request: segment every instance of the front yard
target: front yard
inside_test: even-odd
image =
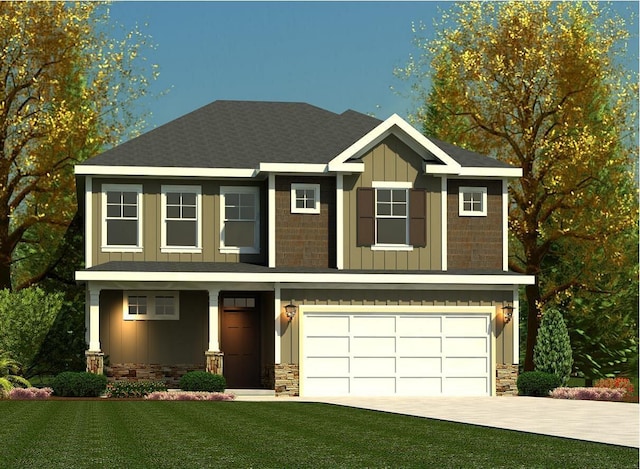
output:
[[[638,450],[634,449],[398,415],[313,403],[247,402],[202,402],[45,400],[41,401],[0,401],[0,440],[2,444],[0,468],[78,468],[115,467],[148,468],[252,467],[260,468],[311,467],[453,467],[486,468],[509,467],[615,468],[638,467]]]

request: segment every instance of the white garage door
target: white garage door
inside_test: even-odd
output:
[[[424,396],[491,395],[491,344],[490,313],[392,313],[305,312],[302,336],[302,394],[306,396],[376,395],[380,396],[403,395]]]

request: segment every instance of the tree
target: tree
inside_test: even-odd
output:
[[[538,333],[536,344],[534,350],[534,362],[536,370],[556,375],[560,381],[562,385],[566,385],[570,376],[573,362],[571,345],[568,331],[565,324],[561,313],[556,309],[549,309],[544,315]]]
[[[414,118],[421,123],[426,134],[494,157],[522,168],[524,177],[510,182],[510,226],[512,250],[509,267],[517,272],[536,276],[536,283],[525,288],[527,332],[525,370],[533,370],[533,352],[542,308],[547,304],[566,300],[567,295],[582,291],[601,292],[603,269],[613,276],[624,258],[616,234],[638,229],[637,192],[633,183],[632,157],[638,153],[631,135],[636,128],[637,79],[627,74],[617,61],[625,52],[626,31],[623,21],[601,3],[553,2],[462,2],[442,18],[435,39],[415,38],[419,53],[405,68],[396,70],[398,76],[412,81],[412,89],[421,104]],[[544,260],[553,252],[562,259],[563,275],[547,275]],[[596,266],[596,258],[571,259],[572,248],[565,255],[560,249],[578,245],[583,253],[598,251],[601,263]],[[425,86],[425,78],[432,78],[430,87]]]
[[[132,101],[146,93],[148,80],[156,77],[155,66],[143,68],[139,54],[147,39],[137,30],[122,34],[121,39],[113,39],[115,32],[106,33],[109,25],[109,11],[102,5],[89,2],[1,2],[0,7],[0,288],[19,289],[37,282],[46,275],[47,267],[53,263],[52,254],[76,210],[73,165],[116,143],[124,134],[135,134],[141,121],[128,109]]]

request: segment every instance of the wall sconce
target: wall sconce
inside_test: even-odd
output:
[[[512,320],[514,310],[514,306],[510,304],[507,304],[502,307],[504,320],[504,323],[507,324]]]
[[[292,303],[289,303],[284,307],[287,319],[290,323],[296,315],[297,314],[298,306]]]

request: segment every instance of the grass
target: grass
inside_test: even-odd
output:
[[[553,468],[612,468],[639,467],[637,449],[462,424],[314,403],[244,402],[80,401],[49,400],[45,401],[0,401],[0,468],[86,468],[111,467],[154,468],[257,467],[262,468],[417,467],[496,468],[500,467]]]

